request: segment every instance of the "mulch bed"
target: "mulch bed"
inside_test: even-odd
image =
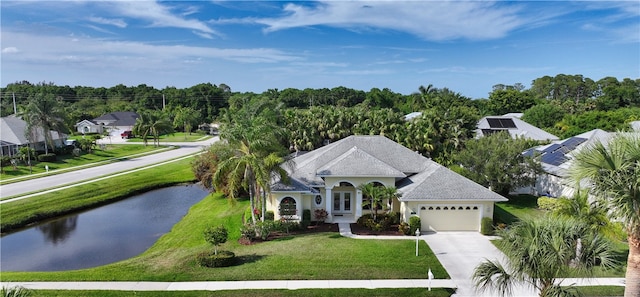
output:
[[[387,235],[400,236],[404,236],[404,234],[398,231],[398,225],[392,225],[389,230],[375,231],[371,230],[365,227],[359,226],[358,224],[352,223],[350,225],[352,233],[358,235]]]
[[[337,224],[324,223],[317,225],[313,223],[305,230],[299,230],[291,231],[287,234],[286,232],[272,232],[269,236],[266,241],[276,240],[276,239],[288,237],[293,235],[306,234],[318,233],[327,232],[340,232]],[[243,245],[250,245],[259,243],[264,241],[258,237],[252,241],[245,238],[241,238],[237,241]]]

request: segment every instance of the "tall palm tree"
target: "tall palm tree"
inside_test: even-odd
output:
[[[256,206],[256,198],[260,192],[267,192],[274,177],[286,180],[286,172],[276,164],[282,163],[283,159],[279,157],[283,151],[281,141],[286,133],[279,127],[277,122],[278,108],[265,101],[248,101],[239,108],[232,108],[225,112],[222,118],[222,124],[219,136],[230,145],[235,152],[234,156],[220,162],[213,177],[214,184],[226,186],[230,193],[231,198],[235,198],[235,193],[242,188],[246,189],[249,193],[252,221],[256,222],[255,212]],[[264,201],[262,206],[264,210]]]
[[[65,113],[60,105],[53,95],[47,94],[39,93],[29,98],[29,103],[26,108],[22,113],[23,119],[27,124],[26,137],[32,142],[36,142],[40,133],[43,133],[45,153],[49,153],[49,146],[51,146],[53,151],[55,147],[53,140],[52,133],[54,130],[59,135],[66,130],[64,125],[65,117]]]
[[[169,120],[168,116],[161,111],[148,111],[146,112],[141,112],[140,117],[136,119],[136,122],[133,129],[134,134],[139,135],[142,137],[145,147],[147,144],[147,140],[150,135],[153,139],[153,143],[155,146],[159,146],[159,137],[161,134],[168,133],[172,131],[172,125]]]
[[[570,177],[578,186],[588,184],[592,193],[602,205],[606,207],[613,218],[619,220],[625,224],[628,236],[629,252],[627,263],[625,297],[640,297],[640,135],[629,133],[620,133],[609,141],[606,145],[599,142],[580,151],[575,155],[569,171]]]
[[[531,220],[523,220],[516,223],[510,228],[504,230],[499,233],[503,238],[499,243],[506,256],[506,266],[497,261],[487,260],[476,267],[473,276],[476,288],[481,291],[491,291],[501,296],[512,296],[514,285],[523,284],[533,287],[541,297],[570,296],[579,296],[578,292],[570,286],[562,285],[556,278],[566,275],[567,271],[574,270],[584,275],[591,275],[595,266],[612,267],[615,263],[613,259],[612,248],[610,242],[594,232],[585,224],[579,221],[548,216]]]

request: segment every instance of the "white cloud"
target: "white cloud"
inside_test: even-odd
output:
[[[89,17],[88,20],[95,23],[106,25],[110,25],[115,26],[121,28],[126,28],[127,24],[124,20],[120,19],[110,19],[99,17]]]
[[[2,48],[2,52],[3,54],[7,54],[18,53],[19,52],[18,48],[14,47],[7,47],[3,49]]]
[[[132,68],[141,69],[153,69],[167,67],[173,67],[188,61],[205,61],[220,60],[237,61],[245,63],[265,63],[292,62],[302,60],[299,56],[275,49],[265,48],[221,48],[178,45],[157,45],[131,41],[117,41],[98,39],[72,37],[77,40],[71,44],[69,37],[39,35],[19,32],[3,31],[3,42],[15,44],[19,47],[29,49],[21,52],[20,57],[3,59],[3,63],[13,63],[37,65],[48,65],[72,62],[85,64],[87,68],[119,68],[124,70]],[[17,47],[10,47],[3,49],[3,53],[18,52]],[[47,43],[46,47],[40,46]]]
[[[499,38],[504,36],[511,31],[527,24],[527,20],[517,14],[522,8],[518,5],[503,6],[494,2],[482,1],[384,1],[323,1],[313,7],[294,4],[286,4],[283,11],[289,15],[278,18],[272,18],[254,19],[256,23],[267,25],[266,32],[270,32],[300,27],[321,25],[354,29],[387,29],[405,32],[430,40],[447,40],[463,38],[477,40]]]
[[[196,19],[187,19],[178,14],[173,14],[168,6],[164,6],[154,1],[117,1],[115,2],[109,2],[117,11],[128,17],[146,20],[151,22],[151,27],[173,27],[189,29],[208,34],[204,36],[218,35],[222,35],[222,34],[211,28],[205,23]]]

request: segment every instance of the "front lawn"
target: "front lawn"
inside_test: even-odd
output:
[[[197,133],[192,133],[176,132],[171,134],[161,135],[159,138],[161,142],[192,142],[201,141],[209,139],[213,136],[210,135],[205,135]],[[127,142],[138,142],[142,143],[144,141],[138,136],[127,140]],[[150,137],[147,139],[148,143],[153,143],[153,139],[154,138]]]
[[[291,236],[272,241],[243,246],[237,242],[242,214],[248,205],[248,201],[239,201],[232,203],[220,195],[214,194],[193,206],[184,219],[174,226],[171,232],[161,237],[148,251],[137,257],[113,264],[91,269],[61,272],[3,272],[3,281],[82,281],[87,280],[118,281],[179,281],[236,280],[373,279],[426,279],[429,267],[437,278],[448,278],[449,276],[425,243],[421,242],[420,251],[426,251],[419,256],[415,257],[415,240],[361,240],[342,237],[337,233],[314,233]],[[205,242],[202,234],[205,227],[223,224],[230,230],[230,239],[220,248],[233,251],[244,264],[225,268],[203,268],[195,264],[195,256],[199,253],[213,248]]]
[[[99,146],[90,153],[83,153],[77,157],[70,155],[59,155],[57,162],[40,162],[32,161],[32,174],[29,168],[22,161],[15,171],[11,166],[4,167],[0,175],[0,184],[6,184],[10,182],[21,181],[30,178],[29,175],[36,174],[42,174],[46,173],[46,165],[49,169],[49,174],[54,174],[56,170],[63,173],[65,169],[72,169],[72,167],[85,166],[94,163],[105,164],[101,162],[114,162],[119,161],[128,156],[146,153],[151,153],[157,150],[163,150],[167,148],[163,147],[157,147],[138,145],[111,144],[105,146],[103,151]],[[40,175],[35,177],[42,177]]]
[[[423,288],[395,288],[393,289],[309,289],[287,290],[246,290],[212,291],[170,291],[166,292],[162,291],[138,291],[134,292],[130,291],[53,291],[49,290],[37,291],[38,296],[45,297],[125,297],[133,296],[148,297],[166,297],[171,296],[194,297],[208,297],[212,296],[221,297],[320,297],[342,296],[359,297],[382,297],[386,296],[391,297],[403,296],[412,297],[412,296],[447,297],[453,295],[453,289],[448,289],[434,288],[430,292]]]

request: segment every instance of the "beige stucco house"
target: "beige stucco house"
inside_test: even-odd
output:
[[[326,222],[354,222],[364,214],[370,212],[367,206],[363,206],[363,194],[358,188],[361,184],[375,183],[387,186],[395,186],[401,194],[401,198],[383,202],[389,211],[399,212],[402,221],[408,222],[411,216],[420,216],[422,225],[421,231],[479,231],[482,217],[493,217],[494,202],[507,201],[507,199],[429,159],[383,136],[351,136],[310,152],[296,156],[289,165],[283,166],[290,176],[289,183],[277,182],[271,186],[271,195],[267,203],[267,209],[275,213],[276,219],[280,219],[279,207],[282,202],[295,209],[294,219],[300,219],[304,209],[310,209],[313,217],[315,209],[325,209],[329,215]]]

